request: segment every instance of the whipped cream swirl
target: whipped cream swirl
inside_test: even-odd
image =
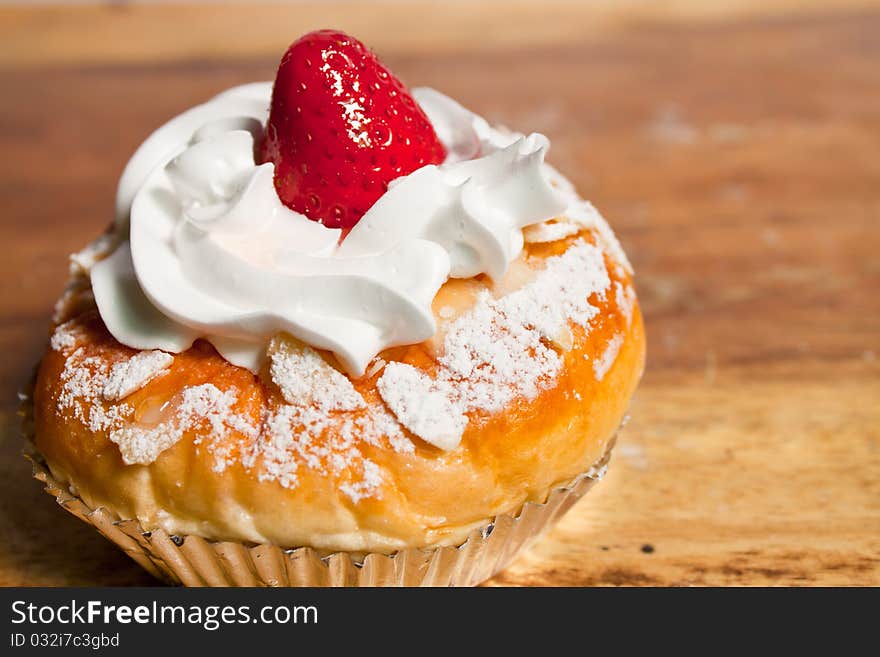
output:
[[[254,151],[268,117],[272,83],[256,83],[231,89],[169,121],[146,140],[129,162],[118,185],[116,226],[123,240],[112,254],[92,267],[91,277],[98,308],[107,327],[118,341],[135,348],[181,352],[197,338],[207,338],[229,362],[258,371],[271,336],[284,330],[312,346],[331,351],[349,374],[360,377],[370,362],[384,348],[423,341],[436,332],[431,303],[439,288],[450,277],[469,277],[482,273],[499,279],[523,248],[523,227],[557,216],[572,202],[569,194],[554,187],[559,175],[543,162],[549,144],[545,136],[503,133],[441,93],[424,87],[413,91],[447,149],[448,159],[441,165],[429,165],[396,180],[343,240],[341,230],[328,228],[282,205],[273,186],[274,164],[255,164]]]

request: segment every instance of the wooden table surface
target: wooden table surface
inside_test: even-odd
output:
[[[0,585],[141,585],[155,582],[95,532],[60,510],[31,478],[21,457],[14,397],[44,345],[51,305],[64,286],[66,255],[96,235],[111,217],[115,182],[126,159],[148,132],[176,113],[231,85],[270,77],[285,46],[304,31],[323,26],[345,27],[372,45],[407,82],[441,89],[492,120],[550,136],[551,158],[610,219],[634,264],[649,337],[648,367],[606,479],[543,541],[492,581],[503,585],[880,585],[880,4],[867,2],[674,2],[562,3],[551,0],[538,3],[346,3],[218,7],[126,6],[0,9],[0,195],[2,202],[0,277]]]

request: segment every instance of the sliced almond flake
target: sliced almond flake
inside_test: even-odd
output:
[[[170,354],[157,350],[139,352],[127,360],[114,364],[110,371],[108,379],[103,388],[102,395],[106,401],[119,401],[140,389],[156,378],[166,373],[175,360]]]
[[[313,349],[285,336],[280,336],[274,340],[270,348],[270,373],[273,381],[278,387],[287,403],[295,405],[310,405],[325,411],[342,411],[362,409],[367,405],[346,375],[338,371],[328,363]]]
[[[413,433],[429,443],[444,450],[450,450],[458,445],[468,420],[455,400],[456,396],[450,388],[449,382],[441,379],[434,380],[410,365],[396,362],[392,362],[386,366],[383,376],[376,384],[382,398],[401,423]]]
[[[562,351],[569,351],[572,349],[574,342],[574,336],[567,324],[566,324],[553,336],[549,340],[554,347]]]
[[[619,334],[615,334],[609,341],[601,356],[600,356],[593,361],[593,368],[595,377],[597,381],[602,381],[615,362],[623,342],[623,337]]]
[[[183,435],[176,427],[164,425],[157,427],[150,428],[133,425],[126,425],[110,432],[109,436],[110,440],[118,445],[124,462],[129,465],[135,464],[148,465],[156,460],[161,453],[176,444]]]
[[[627,321],[627,325],[630,326],[632,322],[632,318],[635,304],[635,293],[633,289],[630,285],[625,285],[618,281],[615,281],[615,299],[618,307],[625,317]]]
[[[366,370],[364,375],[367,379],[371,378],[375,375],[382,371],[386,365],[386,361],[381,358],[375,358],[371,363]]]

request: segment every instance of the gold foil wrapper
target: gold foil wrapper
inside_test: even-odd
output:
[[[32,449],[25,455],[33,464],[33,475],[61,507],[95,528],[154,576],[170,583],[192,586],[295,586],[299,587],[422,586],[471,586],[479,584],[499,572],[546,531],[603,476],[613,444],[612,440],[604,457],[588,471],[566,485],[552,490],[542,503],[527,502],[516,513],[498,515],[488,525],[473,530],[461,545],[405,549],[392,554],[373,553],[365,555],[342,552],[324,555],[309,547],[286,549],[270,544],[251,544],[210,540],[194,535],[182,536],[170,535],[162,530],[145,531],[136,520],[121,519],[103,508],[92,508],[70,491],[67,485],[55,479],[38,453]],[[32,403],[27,393],[21,393],[23,430],[31,446],[33,442]]]

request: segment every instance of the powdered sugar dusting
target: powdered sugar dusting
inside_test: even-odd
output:
[[[382,378],[377,382],[377,386],[385,402],[402,424],[413,433],[429,443],[445,450],[453,449],[458,443],[468,420],[454,400],[456,396],[449,381],[442,379],[434,380],[412,366],[396,362],[388,364]]]
[[[270,375],[287,403],[265,413],[260,439],[252,443],[246,452],[244,462],[247,467],[256,468],[261,481],[276,481],[286,488],[296,488],[303,469],[337,478],[339,490],[356,503],[365,498],[380,496],[382,479],[380,469],[364,455],[362,448],[366,445],[391,449],[399,453],[412,453],[414,446],[397,421],[384,407],[368,406],[347,377],[331,366],[313,349],[285,336],[277,338],[270,349]],[[372,376],[386,364],[378,358],[373,364]]]
[[[132,413],[131,407],[124,404],[105,406],[101,397],[101,392],[109,377],[110,364],[104,359],[87,355],[81,346],[69,354],[60,375],[61,385],[55,405],[60,413],[70,413],[93,432],[106,431],[123,424],[124,420]]]
[[[285,400],[290,404],[313,406],[323,411],[346,410],[357,410],[365,407],[365,402],[346,376],[332,367],[314,349],[286,338],[279,338],[274,341],[270,349],[270,374]]]
[[[228,466],[228,459],[231,449],[230,432],[236,432],[246,438],[255,439],[260,431],[246,417],[235,412],[234,407],[238,400],[238,391],[233,388],[222,390],[210,383],[184,388],[170,418],[163,422],[148,426],[129,424],[110,432],[109,439],[119,446],[125,464],[150,464],[164,451],[179,442],[185,432],[206,426],[210,429],[206,447],[214,456],[213,470],[220,472]],[[194,439],[194,444],[201,444],[204,440],[200,435]]]
[[[126,403],[118,403],[122,392],[150,374],[161,373],[163,364],[170,365],[171,356],[162,352],[141,352],[128,359],[114,362],[112,357],[104,355],[87,355],[84,347],[70,348],[86,338],[85,330],[75,319],[58,328],[53,336],[59,344],[59,348],[68,351],[60,377],[61,385],[55,402],[58,413],[71,414],[92,432],[106,432],[110,440],[118,445],[124,462],[128,464],[150,464],[162,452],[177,443],[185,432],[207,422],[211,429],[209,450],[215,454],[215,470],[224,468],[227,446],[224,442],[230,431],[236,431],[255,440],[258,431],[246,418],[235,413],[233,407],[237,400],[237,391],[222,391],[212,384],[184,388],[177,399],[168,403],[164,421],[148,424],[136,423],[133,418],[134,409]]]
[[[173,427],[162,425],[158,427],[143,427],[135,425],[126,425],[110,432],[109,438],[118,445],[124,462],[128,465],[136,464],[147,465],[155,461],[162,452],[171,447],[179,441],[182,434]]]
[[[615,281],[615,299],[618,307],[624,315],[627,321],[627,326],[631,325],[635,304],[635,293],[633,289],[630,285],[625,285],[619,281]]]
[[[88,275],[95,264],[113,252],[120,241],[120,237],[118,233],[114,232],[104,233],[80,251],[69,256],[70,266],[70,273],[73,275],[81,274]]]
[[[108,401],[120,401],[156,378],[167,372],[173,363],[174,357],[162,351],[154,350],[139,352],[127,360],[114,364],[110,371],[108,379],[102,390],[103,398]]]
[[[507,296],[495,299],[487,292],[481,293],[472,308],[448,326],[436,378],[431,378],[407,364],[388,364],[377,385],[381,396],[401,423],[425,440],[445,449],[451,449],[458,445],[468,421],[466,414],[476,412],[497,413],[516,397],[532,399],[553,383],[562,366],[559,354],[546,343],[562,333],[569,321],[589,330],[589,322],[599,311],[587,301],[595,293],[602,299],[611,283],[600,249],[581,240],[572,245],[564,254],[546,259],[544,270],[529,284]]]
[[[87,308],[95,308],[94,295],[89,285],[88,279],[82,276],[77,276],[71,280],[62,295],[56,302],[53,309],[52,321],[58,324],[64,323]]]
[[[239,393],[234,387],[223,391],[212,384],[208,383],[184,389],[182,400],[178,407],[176,417],[176,426],[178,434],[207,423],[210,427],[210,438],[206,447],[214,456],[213,469],[218,472],[225,470],[231,463],[230,456],[235,443],[229,439],[232,432],[250,441],[256,441],[260,434],[260,427],[253,424],[249,417],[235,412],[234,407],[238,401]],[[199,445],[202,439],[196,436],[194,443]]]
[[[595,377],[597,381],[602,381],[616,360],[623,342],[623,337],[619,334],[615,334],[609,341],[601,356],[597,357],[593,362],[593,368]]]
[[[571,205],[565,212],[565,218],[593,231],[601,245],[617,263],[621,264],[629,274],[633,273],[632,267],[617,238],[607,222],[593,205],[587,201],[579,200]]]
[[[345,482],[340,485],[340,490],[344,493],[355,503],[367,497],[372,497],[379,488],[383,481],[379,467],[373,462],[368,459],[364,459],[362,464],[363,474],[361,481],[349,482]]]
[[[50,339],[50,348],[55,351],[65,353],[76,347],[79,342],[83,340],[84,336],[84,331],[80,323],[75,320],[71,320],[56,327]]]
[[[75,321],[59,327],[53,336],[55,347],[66,356],[56,403],[57,411],[71,414],[93,432],[104,432],[119,448],[124,464],[149,465],[192,430],[194,444],[203,446],[213,457],[212,469],[220,473],[237,460],[262,481],[276,481],[286,488],[295,488],[304,468],[336,479],[339,490],[355,503],[370,497],[380,497],[383,480],[381,468],[366,456],[366,445],[405,454],[414,452],[414,445],[393,415],[382,405],[368,406],[349,380],[325,362],[315,350],[298,351],[295,343],[279,340],[275,353],[276,375],[293,402],[263,408],[258,415],[236,410],[242,400],[240,391],[233,387],[224,390],[209,382],[184,388],[158,409],[159,419],[151,423],[135,420],[133,407],[121,401],[120,394],[150,374],[160,373],[172,357],[162,352],[144,351],[122,361],[104,353],[88,356],[84,346],[87,330]],[[308,393],[293,393],[292,380],[314,378]]]
[[[533,399],[542,387],[546,387],[560,367],[561,362],[557,353],[542,341],[542,337],[555,333],[556,324],[547,317],[539,318],[540,300],[529,295],[530,286],[497,301],[486,293],[480,297],[474,308],[454,322],[447,332],[441,363],[440,378],[448,381],[448,389],[454,393],[466,411],[477,410],[491,413],[501,411],[516,395]],[[541,324],[550,331],[542,331]]]
[[[523,229],[523,236],[526,243],[547,243],[557,241],[576,234],[580,231],[580,227],[572,223],[557,221],[550,221],[528,226]]]
[[[364,456],[361,447],[366,444],[382,447],[387,444],[396,452],[409,453],[414,451],[414,445],[404,434],[396,420],[383,409],[368,408],[364,413],[338,412],[329,414],[307,405],[284,405],[266,415],[261,438],[253,443],[247,452],[244,461],[246,467],[257,468],[260,481],[275,481],[287,488],[294,488],[298,485],[301,467],[325,476],[334,476],[340,480],[339,489],[355,503],[366,497],[379,497],[382,478],[378,467]]]

